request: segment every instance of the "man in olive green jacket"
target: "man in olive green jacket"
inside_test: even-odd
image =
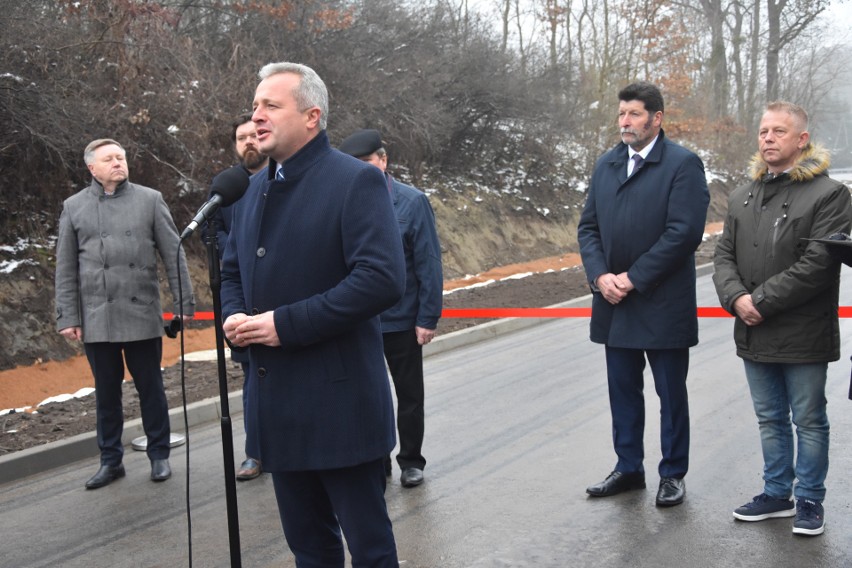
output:
[[[752,181],[735,190],[730,196],[724,230],[716,249],[714,282],[722,306],[735,316],[734,337],[738,355],[744,360],[745,372],[759,424],[764,462],[764,491],[751,502],[733,511],[735,519],[750,521],[795,516],[793,534],[818,535],[824,531],[824,483],[828,468],[829,423],[827,418],[825,392],[827,362],[838,360],[840,343],[838,318],[839,264],[822,244],[808,240],[848,231],[852,222],[852,204],[849,189],[828,177],[829,156],[825,150],[809,141],[807,113],[799,106],[783,101],[769,104],[760,122],[759,151],[751,162]],[[796,463],[790,414],[796,427]],[[796,505],[789,498],[795,494]]]

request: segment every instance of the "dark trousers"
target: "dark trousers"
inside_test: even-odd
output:
[[[661,477],[683,478],[688,470],[690,431],[686,381],[689,363],[689,349],[648,350],[616,348],[606,346],[606,355],[609,393],[612,417],[614,449],[618,457],[617,470],[623,472],[643,472],[645,411],[643,374],[646,355],[652,371],[656,391],[660,399],[661,413],[661,448],[662,458],[658,470]]]
[[[384,354],[390,371],[397,398],[397,424],[399,436],[400,448],[397,461],[401,469],[414,467],[424,470],[426,461],[421,452],[424,435],[424,383],[422,346],[418,344],[415,329],[383,333]]]
[[[254,381],[250,376],[248,362],[240,362],[244,377],[242,401],[243,403],[243,410],[244,428],[246,433],[245,448],[245,455],[255,459],[259,459],[259,451],[255,434],[256,431],[255,416],[247,410],[249,406],[248,402],[255,388]]]
[[[386,481],[382,459],[351,467],[327,470],[289,472],[275,472],[271,473],[284,533],[289,547],[295,556],[298,568],[343,568],[345,559],[341,531],[345,537],[352,559],[352,567],[399,567],[393,531],[384,496]]]
[[[165,459],[169,457],[170,426],[168,414],[168,405],[164,390],[161,368],[162,350],[162,337],[147,340],[119,343],[85,343],[85,352],[95,380],[97,422],[97,439],[101,454],[101,464],[114,466],[121,463],[123,455],[122,435],[124,422],[122,403],[122,383],[124,378],[125,362],[139,394],[143,428],[147,437],[147,454],[150,459]]]

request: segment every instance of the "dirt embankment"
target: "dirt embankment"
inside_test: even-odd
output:
[[[0,409],[33,406],[50,397],[65,393],[73,393],[83,388],[95,387],[87,359],[70,348],[63,348],[63,352],[70,351],[71,356],[61,361],[38,361],[34,364],[20,366],[0,372]],[[503,279],[511,275],[522,273],[537,273],[579,265],[579,256],[574,253],[558,257],[554,257],[500,267],[468,278],[445,282],[445,290],[452,290],[477,283]],[[208,322],[192,322],[184,335],[184,348],[187,353],[215,348],[215,332]],[[163,366],[168,367],[179,361],[181,344],[178,340],[163,339]],[[58,336],[55,331],[49,330]]]
[[[491,281],[506,283],[501,286],[493,285],[463,294],[458,293],[445,296],[445,307],[471,308],[476,307],[541,307],[564,301],[587,292],[578,253],[565,254],[501,266],[476,275],[445,282],[445,290],[453,290]],[[0,409],[33,406],[50,397],[94,386],[90,369],[84,356],[76,355],[61,361],[36,362],[0,372]],[[187,353],[215,348],[215,334],[209,323],[192,322],[184,335],[184,348]],[[164,339],[163,367],[170,367],[180,360],[180,341]],[[523,279],[511,283],[505,279],[524,274],[537,274],[558,273],[576,266],[577,275],[565,274],[558,278]],[[697,263],[702,264],[712,259],[712,238],[698,250]],[[450,322],[444,319],[439,327],[439,334],[479,322]],[[711,223],[705,231],[710,235],[717,235],[722,229],[722,223]]]

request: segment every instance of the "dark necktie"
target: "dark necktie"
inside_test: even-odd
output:
[[[630,175],[631,177],[637,173],[642,166],[645,160],[640,154],[636,153],[631,158],[634,162],[633,170]]]

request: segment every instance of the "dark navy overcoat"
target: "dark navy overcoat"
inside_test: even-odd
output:
[[[696,154],[668,140],[661,131],[643,166],[628,179],[627,174],[628,146],[622,143],[604,154],[596,164],[578,229],[578,236],[584,268],[591,286],[601,274],[626,272],[635,288],[619,305],[610,305],[599,292],[594,294],[591,323],[591,341],[614,347],[642,349],[669,349],[690,347],[698,343],[696,307],[696,276],[693,254],[703,237],[709,198],[703,163]]]
[[[382,348],[379,314],[398,301],[404,291],[405,269],[399,231],[381,170],[331,148],[324,130],[282,165],[286,181],[274,180],[275,164],[253,176],[246,194],[234,207],[232,224],[223,260],[221,300],[224,319],[235,313],[257,314],[272,310],[281,347],[250,346],[250,379],[257,382],[248,401],[247,414],[257,417],[248,424],[247,437],[255,437],[264,469],[271,472],[342,468],[385,457],[395,445],[394,413]]]

